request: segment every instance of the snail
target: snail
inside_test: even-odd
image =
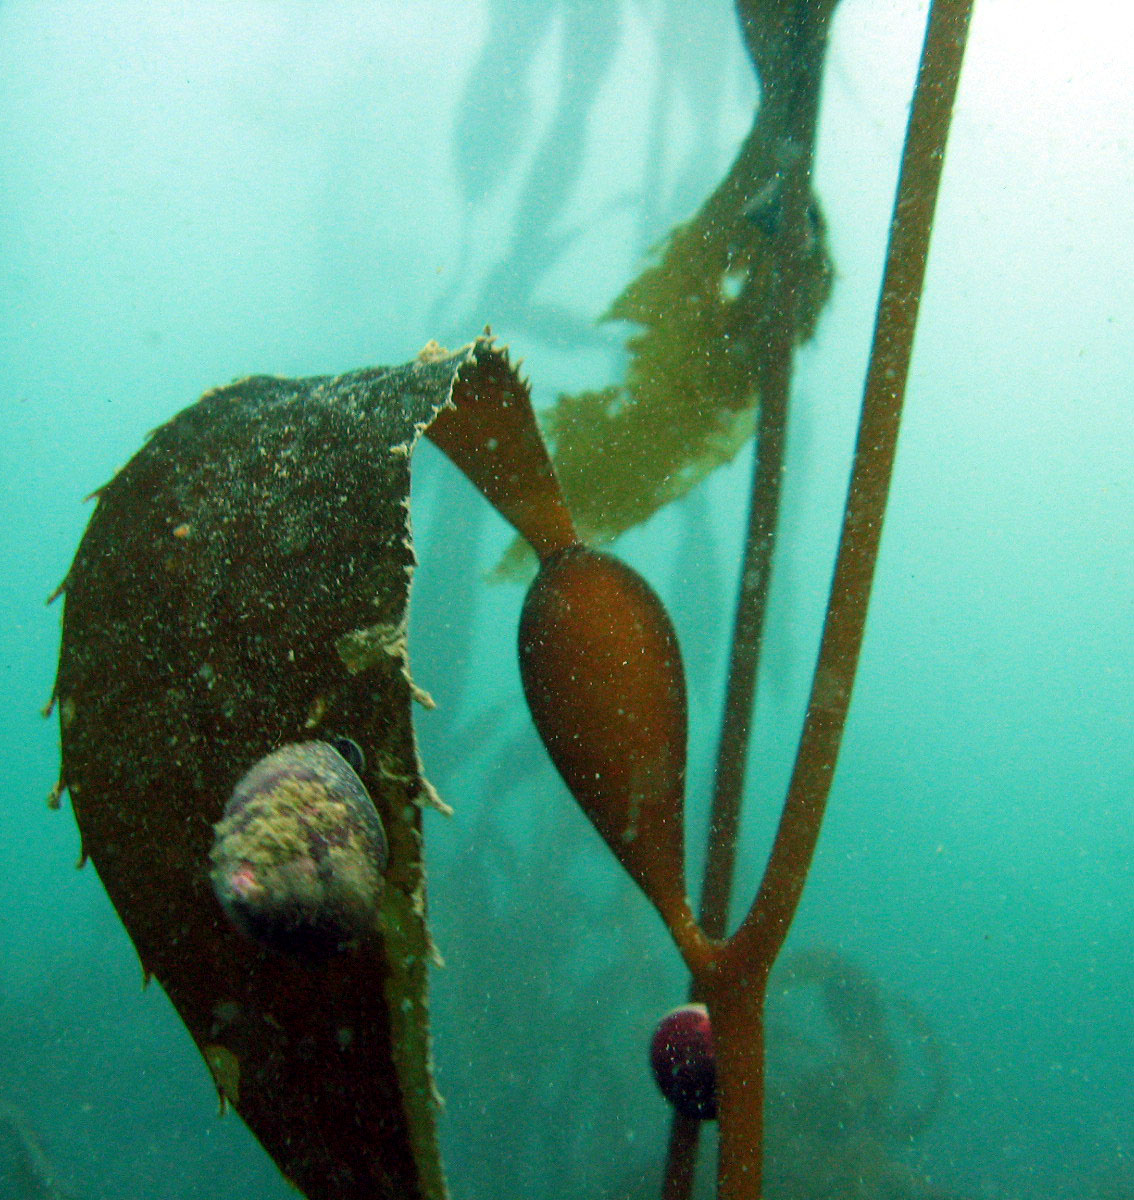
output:
[[[262,946],[308,962],[319,961],[377,935],[380,927],[379,909],[389,848],[381,819],[357,771],[363,769],[361,750],[347,738],[332,743],[317,741],[284,745],[259,760],[238,781],[216,826],[211,855],[211,883],[221,907],[237,929]]]
[[[717,1098],[716,1061],[709,1015],[704,1004],[687,1004],[670,1011],[658,1024],[651,1040],[650,1060],[655,1079],[663,1095],[679,1114],[696,1120],[711,1120],[717,1117]]]
[[[360,776],[365,769],[365,757],[359,744],[349,737],[339,736],[329,738],[328,742],[345,760],[355,773]]]

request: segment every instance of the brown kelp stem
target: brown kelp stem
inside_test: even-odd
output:
[[[836,763],[861,646],[894,459],[946,143],[973,0],[932,0],[904,150],[846,508],[822,640],[801,741],[780,824],[755,904],[729,947],[729,957],[770,962],[779,950],[792,919],[812,857]]]
[[[824,55],[832,5],[802,6],[781,32],[787,44],[779,55],[780,69],[773,72],[755,34],[756,14],[750,0],[739,0],[738,12],[756,70],[767,69],[763,105],[775,105],[781,114],[780,141],[782,159],[779,221],[773,245],[774,278],[769,306],[752,314],[764,351],[760,380],[760,402],[750,502],[731,643],[721,732],[718,747],[700,910],[700,927],[713,939],[723,938],[727,925],[736,854],[736,842],[774,550],[785,449],[793,351],[797,335],[797,302],[809,233],[808,209]],[[686,1200],[691,1195],[701,1126],[694,1119],[675,1113],[672,1120],[662,1200]],[[692,998],[701,998],[694,983]]]
[[[859,656],[893,464],[946,142],[972,7],[972,0],[932,0],[904,151],[844,521],[820,651],[797,758],[771,856],[754,905],[716,966],[696,981],[708,1000],[718,1042],[721,1099],[721,1129],[718,1197],[722,1200],[757,1200],[761,1191],[763,1123],[762,1001],[767,975],[789,929],[811,861],[835,768]]]
[[[775,539],[784,456],[793,349],[796,339],[797,296],[809,228],[807,211],[829,12],[814,15],[806,8],[792,28],[790,94],[774,100],[784,106],[780,216],[774,247],[775,278],[768,310],[752,316],[763,328],[764,359],[760,377],[760,406],[751,497],[733,633],[710,824],[708,851],[701,902],[701,926],[710,937],[723,938],[726,929],[746,758]]]

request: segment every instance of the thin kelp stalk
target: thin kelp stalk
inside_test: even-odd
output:
[[[799,299],[808,257],[810,185],[831,4],[805,7],[783,31],[787,45],[779,47],[776,72],[756,35],[757,17],[749,0],[738,0],[738,14],[754,66],[766,82],[762,105],[777,104],[782,112],[779,218],[773,243],[773,278],[769,305],[750,314],[765,352],[760,374],[760,400],[750,504],[740,575],[716,767],[700,908],[700,926],[709,937],[723,939],[727,928],[747,757],[773,560],[784,464],[793,354],[797,340]],[[700,1121],[674,1111],[668,1148],[663,1200],[688,1200],[692,1190],[700,1137]],[[694,982],[690,999],[702,999]]]
[[[891,476],[945,149],[973,0],[932,0],[904,151],[845,514],[823,634],[804,728],[780,825],[755,905],[735,939],[734,950],[761,958],[777,953],[786,936],[811,860],[834,771],[860,651]]]
[[[750,507],[736,609],[709,832],[709,845],[701,901],[701,926],[710,937],[722,938],[726,931],[745,766],[775,542],[784,459],[793,352],[797,337],[796,311],[809,234],[810,183],[830,7],[806,10],[792,27],[790,93],[783,101],[787,113],[781,139],[780,213],[773,254],[774,280],[768,309],[751,314],[753,321],[763,326],[760,406]]]
[[[695,985],[708,1003],[717,1042],[721,1116],[718,1200],[758,1200],[761,1193],[763,1137],[763,998],[769,972],[786,936],[810,866],[834,772],[859,657],[887,499],[946,143],[972,8],[972,0],[932,0],[904,150],[847,503],[821,645],[801,741],[776,838],[757,898],[743,925],[706,970],[695,973]]]

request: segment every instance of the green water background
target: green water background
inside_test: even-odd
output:
[[[0,457],[0,680],[4,705],[0,846],[0,1097],[29,1116],[64,1176],[82,1196],[283,1197],[291,1194],[236,1118],[216,1119],[212,1082],[158,988],[141,993],[139,966],[91,868],[77,874],[74,822],[42,804],[57,774],[57,730],[37,714],[50,693],[60,614],[42,603],[64,574],[89,512],[81,501],[133,453],[146,432],[212,386],[249,373],[312,374],[409,359],[430,336],[456,346],[488,323],[525,361],[540,405],[560,390],[611,383],[622,369],[621,332],[591,323],[672,224],[690,214],[724,171],[749,122],[755,91],[727,3],[240,4],[32,3],[0,4]],[[978,0],[941,201],[884,544],[861,672],[826,826],[791,945],[831,947],[920,1008],[945,1050],[952,1096],[912,1159],[939,1182],[976,1196],[1084,1196],[1129,1175],[1134,1146],[1134,957],[1131,953],[1134,715],[1134,288],[1131,273],[1134,108],[1124,53],[1134,21],[1115,5]],[[502,1171],[514,1195],[608,1195],[638,1175],[648,1196],[667,1114],[644,1069],[650,1023],[685,990],[676,958],[652,916],[569,803],[527,727],[513,657],[520,588],[481,583],[508,532],[428,446],[419,460],[414,512],[421,554],[412,645],[415,674],[440,705],[418,721],[427,771],[457,813],[429,819],[433,927],[449,965],[433,980],[447,1153],[455,1197],[488,1196]],[[816,175],[837,271],[833,300],[797,369],[786,494],[739,875],[744,895],[754,887],[790,766],[828,582],[924,5],[844,0],[834,27]],[[690,868],[698,867],[748,466],[744,458],[617,546],[660,590],[681,633],[690,685]]]

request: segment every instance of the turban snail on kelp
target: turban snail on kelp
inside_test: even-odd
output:
[[[321,741],[285,745],[261,759],[241,777],[226,805],[211,851],[213,889],[224,911],[243,933],[267,948],[309,960],[319,960],[378,933],[379,909],[388,851],[385,832],[376,809],[357,772],[363,765],[357,745],[345,739],[337,746]]]

